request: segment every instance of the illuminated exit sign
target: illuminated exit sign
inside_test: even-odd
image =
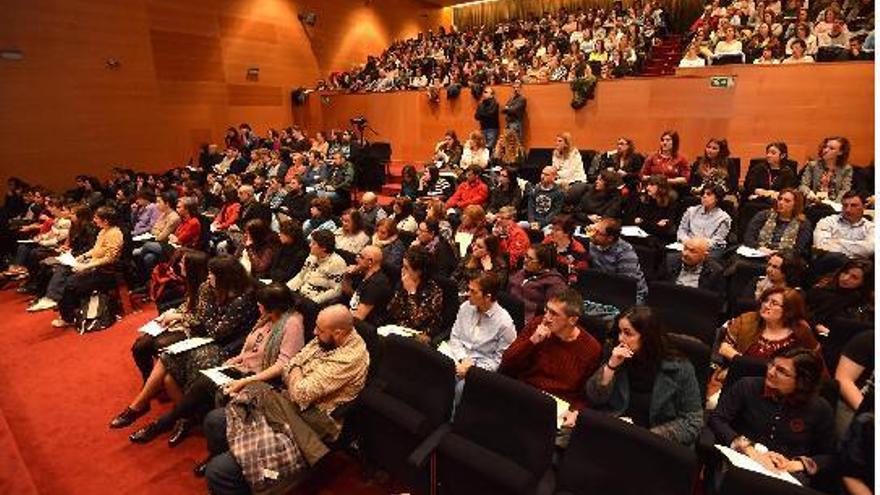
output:
[[[714,76],[710,78],[710,87],[715,88],[732,88],[734,85],[734,78],[731,76]]]

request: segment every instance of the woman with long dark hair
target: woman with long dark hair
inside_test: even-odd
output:
[[[821,335],[827,335],[830,331],[828,324],[836,318],[842,318],[868,322],[873,322],[873,266],[869,261],[855,260],[850,260],[834,273],[821,279],[807,292],[806,299],[810,314],[810,320],[814,325],[815,331]]]
[[[594,407],[623,418],[628,418],[634,424],[676,443],[690,445],[695,442],[703,423],[703,412],[699,387],[692,364],[677,353],[668,342],[666,334],[653,310],[643,306],[636,306],[624,312],[618,320],[618,343],[606,353],[609,357],[587,382],[586,389],[587,401]]]
[[[657,237],[664,242],[671,242],[675,237],[676,232],[675,217],[677,210],[677,204],[670,194],[671,190],[667,178],[658,174],[650,177],[645,184],[644,191],[640,196],[635,208],[630,217],[631,221],[649,234]]]
[[[642,180],[646,180],[652,176],[658,174],[666,176],[670,184],[674,186],[680,186],[688,183],[690,174],[690,168],[685,157],[679,153],[680,139],[676,131],[668,130],[661,134],[659,150],[646,158],[640,173]]]

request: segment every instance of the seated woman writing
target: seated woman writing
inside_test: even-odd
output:
[[[585,388],[587,401],[592,406],[623,418],[664,438],[683,445],[692,445],[695,441],[703,424],[703,412],[698,384],[693,366],[687,359],[681,357],[671,348],[656,316],[649,307],[636,306],[627,311],[620,317],[618,343],[610,352],[608,360],[588,380]],[[573,425],[577,415],[569,414],[565,424]]]
[[[141,390],[128,406],[109,423],[111,428],[127,427],[150,410],[150,402],[163,389],[179,404],[184,392],[188,390],[200,374],[200,370],[218,366],[227,358],[225,347],[233,345],[251,329],[259,316],[251,279],[241,264],[233,257],[224,255],[211,259],[208,265],[208,282],[213,288],[213,303],[216,309],[208,313],[202,324],[191,330],[191,337],[206,337],[214,340],[210,343],[176,354],[163,352]]]
[[[260,381],[271,382],[280,377],[283,366],[304,346],[303,316],[292,308],[292,294],[284,284],[274,283],[256,290],[256,298],[261,317],[246,338],[244,346],[239,354],[227,360],[222,364],[233,368],[222,372],[227,375],[244,376],[224,385],[221,390],[229,396],[237,392],[250,382]],[[130,436],[131,441],[137,443],[147,443],[163,432],[174,430],[168,441],[171,446],[179,444],[184,438],[194,420],[198,420],[214,407],[214,398],[218,388],[214,381],[202,374],[197,374],[181,399],[172,410]]]
[[[118,216],[115,209],[108,207],[99,207],[95,213],[94,220],[95,225],[100,229],[97,236],[94,247],[90,250],[76,257],[77,264],[72,267],[72,274],[64,284],[61,298],[58,303],[59,317],[52,322],[53,327],[60,328],[72,325],[76,315],[76,310],[81,300],[96,290],[112,287],[116,278],[108,275],[115,267],[123,248],[124,241],[122,232],[118,226]]]
[[[771,288],[762,293],[759,300],[761,306],[757,312],[747,312],[731,320],[724,325],[721,343],[717,353],[728,363],[739,355],[768,360],[783,350],[796,347],[818,351],[819,345],[812,333],[806,318],[804,300],[799,291],[791,288]],[[716,403],[727,372],[726,366],[716,370],[709,382],[707,388],[708,403],[710,410]]]
[[[819,471],[830,466],[834,455],[834,422],[832,409],[825,400],[817,396],[823,369],[821,361],[812,352],[799,348],[791,348],[778,353],[772,360],[764,377],[747,377],[739,380],[726,391],[708,420],[708,425],[721,445],[728,445],[758,462],[771,472],[788,472],[804,483]]]

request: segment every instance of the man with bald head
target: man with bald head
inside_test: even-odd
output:
[[[725,288],[725,283],[722,266],[716,261],[709,257],[710,243],[706,238],[691,238],[684,241],[680,259],[670,259],[666,280],[679,285],[698,288],[711,291],[724,298]]]
[[[205,418],[204,427],[210,459],[195,472],[205,475],[210,493],[217,495],[246,494],[258,485],[263,492],[271,487],[273,493],[286,493],[301,477],[302,471],[315,463],[329,451],[324,442],[336,440],[341,430],[340,420],[332,416],[336,408],[355,399],[365,385],[370,359],[364,341],[354,329],[354,319],[349,309],[342,305],[332,305],[321,311],[317,318],[314,338],[299,351],[285,366],[282,373],[285,390],[279,391],[259,382],[250,384],[233,396],[226,408],[215,409]],[[275,433],[268,438],[262,437],[259,449],[251,435],[258,435],[245,418],[263,416]],[[285,436],[295,443],[301,453],[290,460],[279,454]],[[232,417],[229,430],[234,436],[227,439],[227,419]]]
[[[378,200],[375,193],[368,191],[361,196],[361,205],[359,209],[365,230],[371,234],[376,231],[375,230],[377,222],[387,217],[387,214],[384,209],[378,206]]]
[[[382,318],[393,293],[391,284],[382,269],[383,254],[381,248],[374,245],[370,245],[363,248],[357,257],[356,264],[349,267],[343,289],[344,293],[351,296],[349,307],[354,318],[378,326],[382,324]]]
[[[547,166],[542,170],[540,183],[533,188],[529,195],[528,202],[528,209],[527,214],[529,225],[533,230],[542,229],[551,223],[554,218],[562,211],[565,199],[565,194],[559,185],[556,184],[557,172],[555,168],[551,166]]]

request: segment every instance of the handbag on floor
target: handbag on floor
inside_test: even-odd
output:
[[[75,327],[80,334],[102,330],[111,326],[117,321],[119,312],[113,299],[106,293],[95,291],[86,299],[85,299],[76,312],[75,321]]]

